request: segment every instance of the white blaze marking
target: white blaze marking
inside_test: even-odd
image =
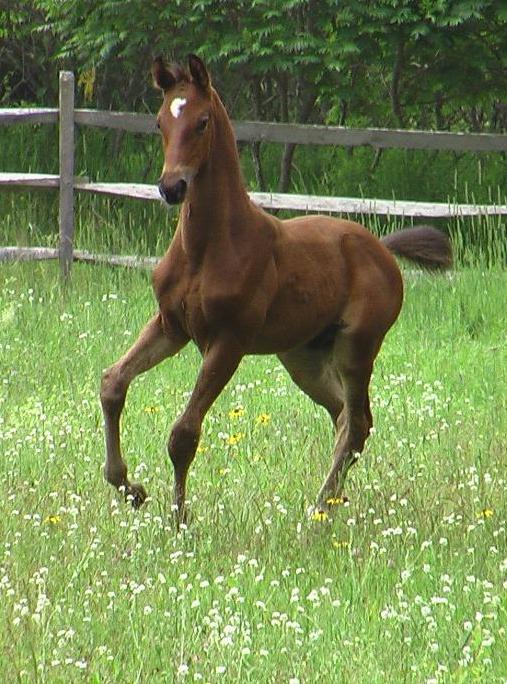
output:
[[[188,101],[184,98],[177,97],[173,99],[170,105],[170,111],[174,118],[178,118],[180,115],[182,110],[185,106]]]

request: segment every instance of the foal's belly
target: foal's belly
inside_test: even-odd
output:
[[[314,277],[303,282],[299,279],[290,279],[278,292],[267,312],[264,323],[252,340],[250,352],[258,354],[282,352],[307,343],[332,324],[339,324],[347,298],[347,288],[339,277],[332,277],[328,274],[327,278]]]

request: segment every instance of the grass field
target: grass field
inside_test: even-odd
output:
[[[128,397],[122,425],[124,453],[132,475],[146,485],[151,498],[141,511],[132,511],[102,479],[103,439],[98,394],[100,373],[128,347],[154,308],[148,273],[75,265],[71,291],[60,291],[56,264],[3,265],[0,271],[0,358],[3,384],[0,399],[1,482],[0,523],[1,681],[54,682],[369,682],[507,682],[506,409],[506,271],[477,264],[442,277],[407,273],[405,305],[378,358],[371,387],[375,428],[360,462],[351,470],[345,490],[350,502],[336,508],[333,522],[308,520],[306,514],[330,464],[332,436],[328,417],[295,388],[275,357],[247,358],[206,419],[203,436],[188,483],[192,524],[176,535],[170,517],[172,471],[164,448],[171,423],[184,406],[200,361],[192,347],[134,382]]]

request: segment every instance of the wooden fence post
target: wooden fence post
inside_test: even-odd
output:
[[[69,277],[73,258],[74,212],[74,77],[73,72],[61,71],[59,77],[59,227],[60,231],[59,254],[60,267],[63,280],[67,281]]]

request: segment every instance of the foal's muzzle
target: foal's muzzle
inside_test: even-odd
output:
[[[182,202],[185,196],[187,188],[187,183],[184,179],[180,179],[175,184],[168,186],[162,180],[159,184],[159,192],[164,201],[170,205],[178,204]]]

